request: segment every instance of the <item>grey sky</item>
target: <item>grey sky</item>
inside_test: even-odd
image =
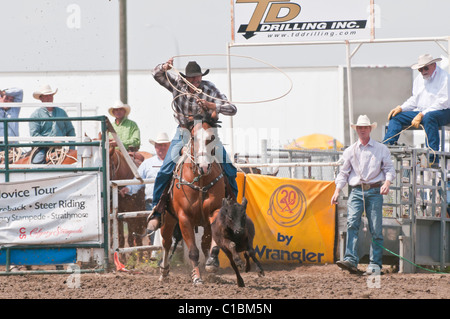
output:
[[[3,35],[5,45],[1,48],[0,72],[29,71],[117,70],[119,65],[119,35],[118,0],[16,0],[4,2],[2,8],[4,12],[0,21],[0,29],[6,31]],[[231,38],[230,0],[166,0],[162,1],[146,0],[128,0],[128,57],[129,69],[148,69],[174,55],[187,54],[226,53],[226,45]],[[376,29],[376,38],[450,36],[450,0],[375,0],[379,15],[380,27]],[[243,48],[233,48],[232,53],[249,55],[264,59],[280,67],[334,65],[345,64],[345,47],[333,45],[317,46],[298,46]],[[444,53],[435,43],[363,45],[353,60],[354,65],[411,65],[421,53],[428,52],[434,55],[440,55]],[[225,57],[206,67],[226,67]],[[245,65],[245,61],[236,61],[236,65]]]

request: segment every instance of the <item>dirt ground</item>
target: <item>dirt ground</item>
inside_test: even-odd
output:
[[[265,277],[258,277],[253,264],[251,272],[242,274],[246,286],[242,288],[237,287],[235,273],[230,269],[220,269],[218,275],[210,275],[203,272],[204,285],[193,287],[190,277],[190,269],[184,265],[173,265],[167,282],[159,282],[159,268],[149,268],[137,273],[130,273],[113,271],[105,273],[81,273],[77,279],[69,274],[22,275],[0,276],[0,299],[170,299],[174,300],[189,299],[253,299],[257,300],[268,299],[428,299],[450,299],[450,274],[421,273],[409,274],[396,273],[388,266],[384,269],[385,273],[377,279],[364,276],[352,275],[340,269],[335,265],[283,265],[265,264]],[[360,265],[360,269],[364,269],[364,265]]]

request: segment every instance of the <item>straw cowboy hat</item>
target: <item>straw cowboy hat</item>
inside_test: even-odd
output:
[[[47,85],[42,86],[39,90],[34,92],[33,95],[33,96],[35,99],[39,99],[41,95],[52,95],[56,94],[58,90],[57,87],[54,91],[50,86],[51,85],[45,84]]]
[[[357,123],[355,124],[351,124],[351,127],[354,129],[356,129],[357,126],[371,126],[373,130],[374,129],[377,127],[377,122],[371,123],[369,117],[368,119],[367,115],[360,115],[358,118]]]
[[[149,140],[149,141],[152,145],[164,143],[170,143],[170,140],[166,132],[161,132],[157,134],[156,140],[150,139]]]
[[[419,55],[418,61],[417,63],[411,66],[411,68],[416,70],[431,64],[442,60],[442,58],[437,58],[433,59],[433,57],[429,54],[424,54],[420,56]]]
[[[114,106],[109,108],[108,111],[111,116],[114,116],[113,111],[114,109],[118,109],[122,108],[126,110],[126,114],[125,115],[127,118],[130,113],[131,109],[129,105],[127,104],[122,103],[121,101],[117,101]]]
[[[186,65],[185,72],[187,74],[180,73],[183,77],[187,77],[204,76],[208,74],[209,73],[209,69],[208,69],[203,73],[202,74],[201,68],[195,61],[191,61]]]

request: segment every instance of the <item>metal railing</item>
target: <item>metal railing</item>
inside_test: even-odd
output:
[[[34,173],[38,174],[47,173],[57,173],[61,172],[68,173],[98,172],[101,176],[101,182],[102,210],[97,214],[101,214],[102,226],[102,240],[98,243],[47,244],[38,245],[34,244],[12,245],[5,246],[0,243],[0,252],[2,251],[6,253],[5,271],[0,272],[0,275],[8,275],[58,273],[68,274],[66,270],[49,270],[23,271],[11,272],[11,251],[16,250],[51,249],[67,248],[86,249],[99,249],[103,250],[103,259],[100,266],[93,269],[81,269],[80,272],[102,272],[106,270],[108,266],[109,244],[108,229],[109,231],[108,222],[109,218],[107,209],[108,205],[108,196],[109,192],[108,187],[108,167],[106,147],[107,143],[106,137],[107,125],[107,118],[104,116],[89,117],[46,118],[45,121],[76,121],[80,123],[86,121],[94,121],[101,122],[102,139],[98,141],[83,142],[80,137],[58,137],[24,138],[28,141],[39,141],[39,144],[27,142],[22,144],[20,137],[12,139],[17,143],[11,144],[8,134],[8,122],[22,122],[41,121],[44,119],[34,118],[30,118],[0,119],[4,123],[3,141],[2,145],[6,155],[10,148],[44,146],[54,146],[95,147],[100,148],[101,158],[101,162],[98,166],[83,167],[82,161],[69,165],[42,165],[30,164],[20,165],[9,163],[7,155],[5,157],[5,163],[0,166],[0,174],[4,175],[5,184],[9,182],[12,174],[24,174]],[[81,155],[78,151],[78,160]],[[79,130],[82,126],[78,125]]]

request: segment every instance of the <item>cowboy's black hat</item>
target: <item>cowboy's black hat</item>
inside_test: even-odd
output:
[[[180,73],[183,77],[187,77],[204,76],[208,74],[209,73],[209,69],[208,69],[203,73],[202,74],[201,68],[195,61],[191,61],[186,65],[185,72],[187,74]]]

